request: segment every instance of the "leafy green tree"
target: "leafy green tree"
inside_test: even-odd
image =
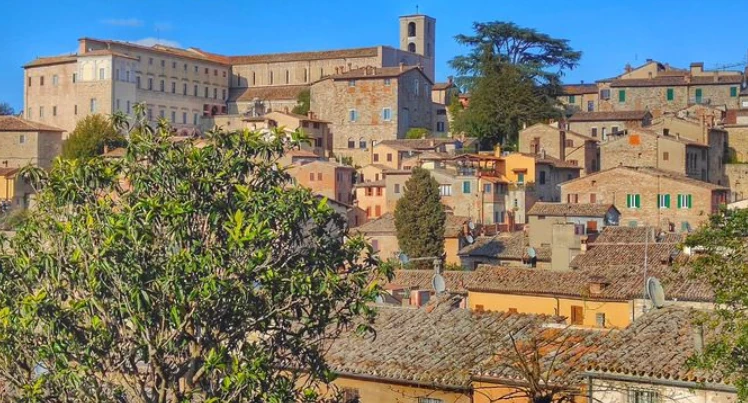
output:
[[[517,122],[531,124],[546,118],[561,115],[556,106],[555,94],[559,93],[560,79],[565,71],[576,67],[582,53],[572,49],[567,40],[554,38],[533,29],[520,27],[513,23],[495,21],[486,23],[473,23],[474,35],[456,35],[457,42],[470,48],[469,54],[452,58],[450,64],[459,74],[458,83],[471,93],[470,109],[478,109],[473,113],[466,113],[456,120],[456,130],[484,139],[491,143],[502,142],[516,138],[519,126]]]
[[[410,128],[406,133],[405,138],[408,139],[423,139],[431,137],[431,131],[425,128]]]
[[[0,116],[7,115],[13,115],[15,114],[14,109],[9,103],[3,102],[1,103],[0,104]]]
[[[748,209],[725,210],[710,217],[709,225],[703,226],[687,238],[686,245],[701,250],[689,264],[693,266],[697,277],[706,279],[713,288],[718,309],[719,317],[710,324],[720,329],[713,334],[714,340],[706,346],[702,355],[696,358],[693,363],[698,366],[708,369],[716,369],[734,375],[740,401],[748,401],[748,313],[746,309],[748,305]]]
[[[415,168],[405,185],[403,196],[397,202],[394,214],[397,237],[400,249],[410,258],[440,256],[444,255],[444,239],[446,215],[441,200],[438,182],[430,175],[429,171],[422,168]]]
[[[292,112],[296,114],[305,115],[310,111],[310,91],[311,90],[307,89],[300,92],[297,98],[297,105],[293,108]]]
[[[126,145],[126,140],[120,133],[113,123],[111,119],[99,114],[95,114],[86,117],[78,122],[75,128],[68,138],[63,144],[62,151],[62,158],[66,159],[89,158],[102,154],[104,150],[105,146],[112,147],[118,147]]]
[[[142,117],[143,105],[137,105],[138,122],[130,128],[131,141],[124,159],[59,160],[48,173],[34,167],[21,172],[39,189],[37,208],[13,238],[4,240],[0,256],[0,383],[5,383],[7,400],[27,402],[259,402],[318,401],[320,386],[334,378],[324,358],[324,345],[346,329],[367,330],[375,313],[369,303],[381,292],[377,281],[392,274],[380,266],[362,237],[348,236],[344,218],[306,189],[288,186],[292,178],[276,163],[286,148],[306,139],[298,132],[289,140],[283,132],[268,134],[246,131],[208,133],[207,141],[170,141],[168,124],[152,130]]]

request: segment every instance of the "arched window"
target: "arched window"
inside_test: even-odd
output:
[[[412,42],[408,44],[408,51],[411,52],[415,53],[416,51],[416,47],[415,43],[412,43]]]
[[[269,84],[273,85],[272,84],[274,83],[274,75],[272,71],[270,71],[269,76]]]
[[[308,69],[306,68],[304,68],[304,82],[308,82]]]
[[[360,149],[364,149],[367,148],[367,142],[364,138],[360,138],[359,141],[359,147]]]
[[[416,23],[414,22],[410,22],[408,25],[408,36],[411,37],[415,37],[416,35]]]
[[[355,148],[355,140],[352,138],[348,138],[348,148],[351,149]]]
[[[289,84],[290,80],[290,73],[287,69],[285,72],[285,83],[288,84]]]

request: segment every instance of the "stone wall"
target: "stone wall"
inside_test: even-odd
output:
[[[748,164],[725,164],[725,178],[731,190],[731,202],[744,200],[748,198]]]
[[[725,129],[728,133],[728,140],[730,152],[736,161],[741,162],[748,162],[748,124],[734,124],[730,125],[725,125]]]

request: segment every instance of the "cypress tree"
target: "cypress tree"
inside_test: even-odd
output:
[[[442,256],[444,252],[444,238],[446,215],[441,200],[438,182],[432,177],[428,171],[422,168],[415,168],[410,179],[406,182],[403,196],[397,203],[394,214],[398,241],[401,251],[411,258],[435,256]]]

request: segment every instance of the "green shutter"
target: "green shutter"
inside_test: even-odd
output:
[[[695,103],[700,104],[702,100],[702,89],[699,88],[695,90]]]
[[[737,97],[737,87],[730,87],[730,96],[733,97]]]
[[[687,206],[690,210],[692,207],[692,196],[693,195],[689,194],[686,196],[687,202]]]
[[[683,195],[679,194],[677,196],[677,208],[680,209],[682,208],[682,196]]]
[[[668,88],[667,91],[667,101],[673,101],[674,99],[674,91],[672,88]]]
[[[619,96],[619,101],[620,103],[624,103],[626,100],[626,95],[625,90],[619,90],[618,94]]]
[[[632,196],[631,194],[627,194],[627,200],[626,205],[627,203],[627,208],[631,208],[632,206]]]
[[[471,192],[471,188],[470,183],[469,181],[464,181],[463,184],[463,193],[469,193]]]
[[[669,209],[671,206],[671,198],[670,194],[665,194],[665,207]]]
[[[639,194],[635,194],[635,204],[636,208],[641,208],[641,201],[640,196]]]
[[[575,103],[575,95],[569,95],[568,100],[569,103],[571,104]]]

